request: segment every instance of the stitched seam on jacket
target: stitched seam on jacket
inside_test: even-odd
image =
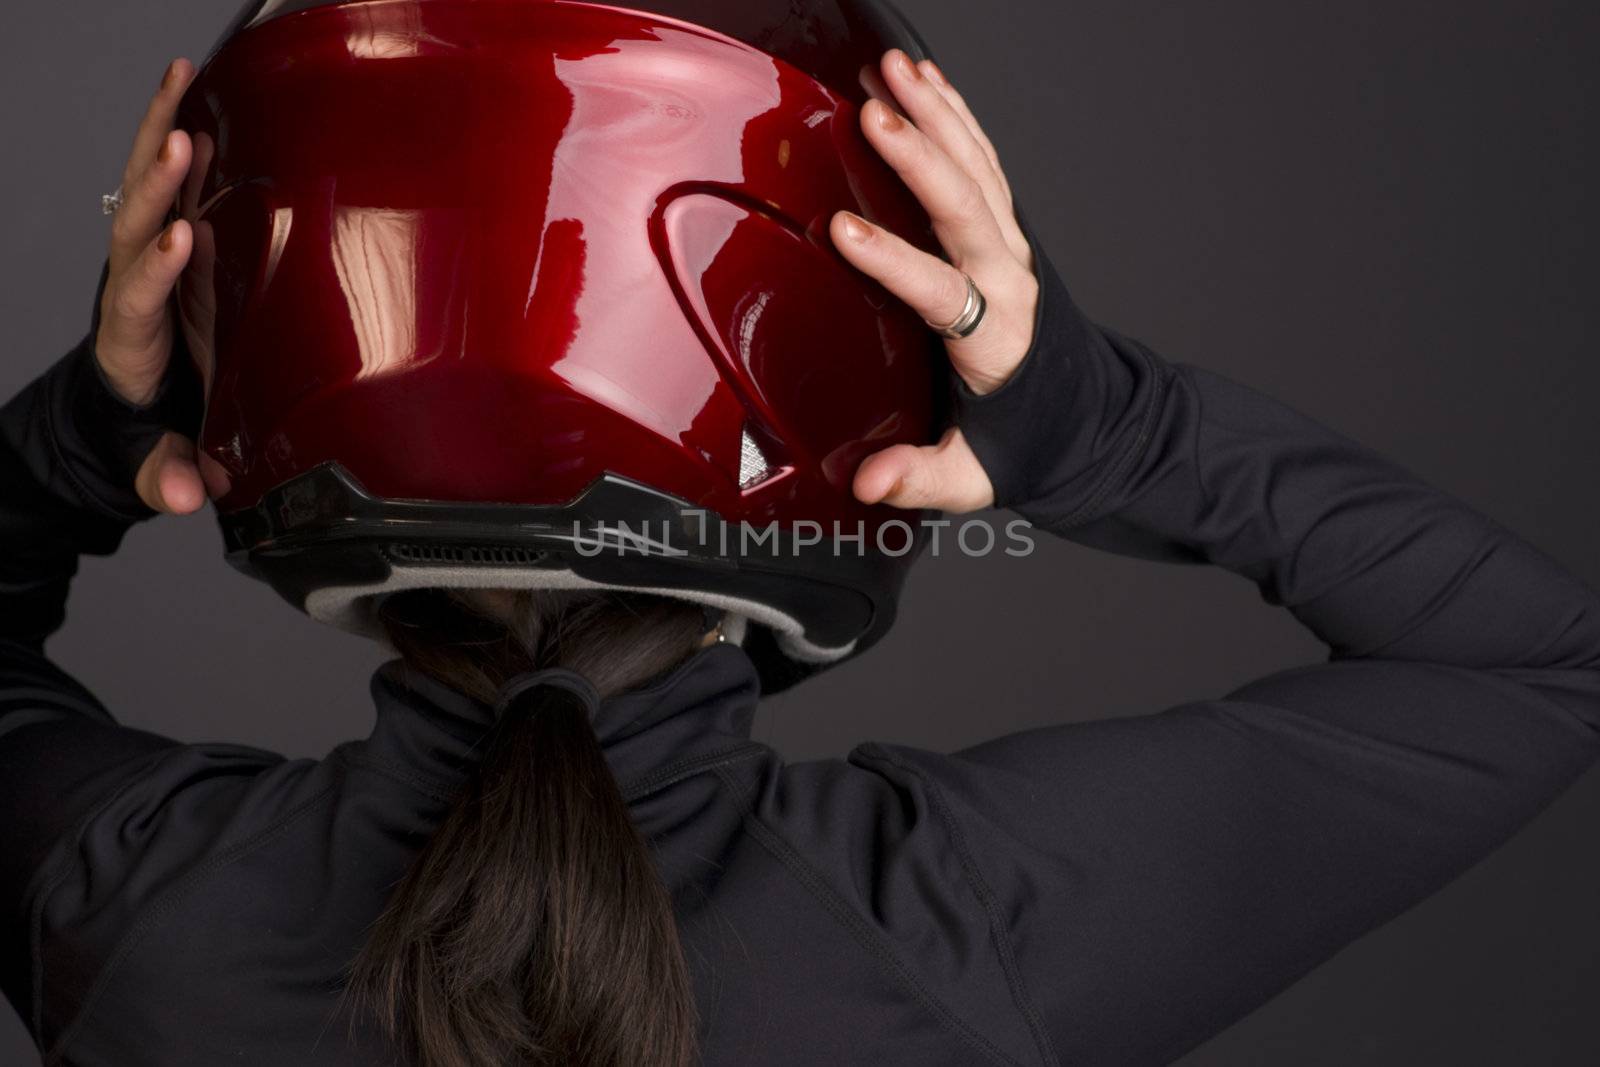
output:
[[[51,851],[33,880],[41,883],[29,906],[29,939],[32,956],[31,1020],[34,1040],[42,1046],[43,1038],[43,913],[48,899],[65,881],[69,874],[67,858],[76,852],[89,825],[132,788],[143,780],[142,771],[171,755],[170,749],[150,754],[135,764],[137,770],[129,774],[128,780],[91,808]]]
[[[744,813],[742,825],[766,850],[778,859],[830,914],[834,916],[876,960],[902,982],[918,1002],[949,1029],[992,1062],[1017,1067],[1021,1065],[958,1017],[922,983],[916,974],[798,852],[788,840],[754,814],[748,790],[722,768],[716,773],[743,798]]]
[[[432,799],[445,803],[452,802],[459,794],[459,787],[452,791],[448,784],[435,779],[413,773],[400,764],[368,754],[358,755],[336,750],[331,758],[352,769],[364,770],[385,777],[424,793]]]
[[[753,742],[740,742],[721,749],[681,760],[623,784],[621,788],[626,802],[632,803],[694,775],[729,765],[742,759],[767,752],[766,746]]]
[[[1022,979],[1016,960],[1014,946],[1008,933],[996,899],[968,848],[965,835],[938,784],[915,767],[904,762],[885,749],[872,744],[870,754],[858,748],[856,753],[866,755],[868,759],[878,759],[915,777],[926,789],[937,815],[946,828],[970,886],[983,908],[989,921],[991,936],[1001,961],[1013,1001],[1029,1027],[1043,1061],[1051,1067],[1059,1067],[1060,1062],[1042,1019]]]
[[[1170,386],[1171,373],[1165,372],[1139,342],[1132,342],[1133,349],[1155,375],[1156,385],[1141,417],[1135,439],[1122,454],[1118,456],[1084,502],[1070,513],[1060,524],[1062,529],[1069,529],[1092,520],[1099,505],[1147,449],[1152,439],[1156,419]]]
[[[102,968],[75,1015],[46,1057],[46,1065],[61,1062],[68,1045],[81,1029],[111,977],[141,939],[175,908],[179,900],[197,883],[287,830],[289,826],[322,804],[336,791],[337,783],[332,783],[284,815],[276,822],[189,872],[141,914],[139,919],[118,944],[117,949]]]
[[[619,785],[625,799],[630,803],[708,769],[764,752],[766,747],[754,742],[740,742],[708,753],[686,758]],[[368,754],[336,752],[334,758],[351,767],[372,772],[417,789],[442,802],[452,802],[459,794],[459,787],[453,790],[441,781],[412,773],[399,764]]]

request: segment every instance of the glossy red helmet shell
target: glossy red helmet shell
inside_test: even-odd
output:
[[[757,624],[747,639],[771,688],[867,646],[888,627],[905,573],[920,546],[913,516],[856,502],[849,487],[860,460],[889,444],[933,440],[945,387],[942,352],[925,323],[837,255],[827,234],[833,213],[849,208],[936,252],[925,214],[859,133],[857,109],[876,90],[876,60],[887,47],[922,48],[892,8],[843,0],[651,4],[652,12],[554,0],[292,2],[252,4],[201,69],[179,118],[195,139],[197,164],[182,209],[196,227],[196,256],[180,293],[185,332],[209,397],[200,446],[228,475],[217,502],[232,560],[320,619],[368,630],[375,596],[419,585],[601,585],[654,590],[717,604]],[[576,533],[633,528],[668,531],[598,554]],[[773,542],[728,545],[725,525],[775,532]]]

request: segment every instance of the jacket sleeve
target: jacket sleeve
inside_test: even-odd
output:
[[[132,491],[134,471],[171,417],[169,386],[149,407],[137,408],[122,401],[103,378],[93,351],[94,323],[87,337],[0,410],[0,836],[0,978],[14,999],[24,993],[26,949],[23,912],[28,883],[53,845],[98,801],[138,773],[143,763],[175,747],[177,742],[117,725],[92,693],[46,657],[43,643],[62,624],[69,585],[81,556],[113,553],[132,524],[155,514]]]
[[[1600,753],[1600,598],[1579,579],[1508,531],[1385,459],[1260,394],[1199,368],[1170,364],[1144,346],[1087,321],[1036,244],[1043,286],[1036,341],[1016,376],[995,394],[959,397],[960,423],[1005,505],[1063,538],[1133,556],[1219,565],[1257,584],[1267,601],[1286,608],[1328,646],[1328,659],[1150,716],[1030,730],[947,755],[890,745],[864,746],[865,755],[914,783],[946,818],[973,898],[986,907],[1024,1018],[1061,1063],[1164,1064],[1250,1010],[1359,936],[1433,893],[1495,848],[1566,788]]]

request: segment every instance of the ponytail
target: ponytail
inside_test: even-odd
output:
[[[403,1054],[420,1067],[486,1067],[506,1064],[575,1067],[689,1067],[695,1056],[696,1011],[670,899],[597,740],[581,684],[524,687],[501,707],[479,767],[394,894],[353,967],[348,993],[379,1022]],[[563,665],[605,694],[636,685],[674,665],[697,647],[700,611],[668,601],[613,594],[511,594],[507,623],[492,622],[453,595],[432,591],[393,598],[383,613],[392,639],[410,664],[491,704],[507,679],[530,669]]]

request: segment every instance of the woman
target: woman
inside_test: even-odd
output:
[[[861,463],[853,487],[862,502],[966,512],[998,503],[1059,535],[1119,553],[1210,562],[1248,578],[1328,644],[1332,658],[1151,716],[1030,731],[949,755],[864,743],[844,759],[788,765],[748,735],[760,682],[748,657],[698,608],[670,599],[591,593],[414,591],[385,601],[382,620],[403,658],[376,675],[376,732],[314,763],[223,745],[187,745],[118,727],[95,699],[43,657],[79,554],[110,552],[133,519],[200,509],[212,480],[183,435],[166,434],[129,474],[129,442],[148,442],[173,335],[169,299],[196,242],[192,226],[163,220],[189,169],[194,145],[172,122],[192,68],[175,62],[142,125],[130,159],[97,326],[76,350],[5,408],[3,719],[5,987],[52,1061],[76,1063],[1056,1064],[1165,1063],[1466,869],[1557,796],[1600,752],[1600,598],[1513,535],[1387,462],[1264,397],[1207,372],[1175,364],[1084,319],[1016,218],[1002,167],[978,123],[936,67],[891,51],[880,73],[906,118],[880,101],[861,109],[861,131],[931,216],[948,262],[848,213],[832,218],[838,252],[933,324],[963,316],[969,274],[989,306],[977,328],[947,347],[960,384],[957,425],[935,446],[897,445]]]

